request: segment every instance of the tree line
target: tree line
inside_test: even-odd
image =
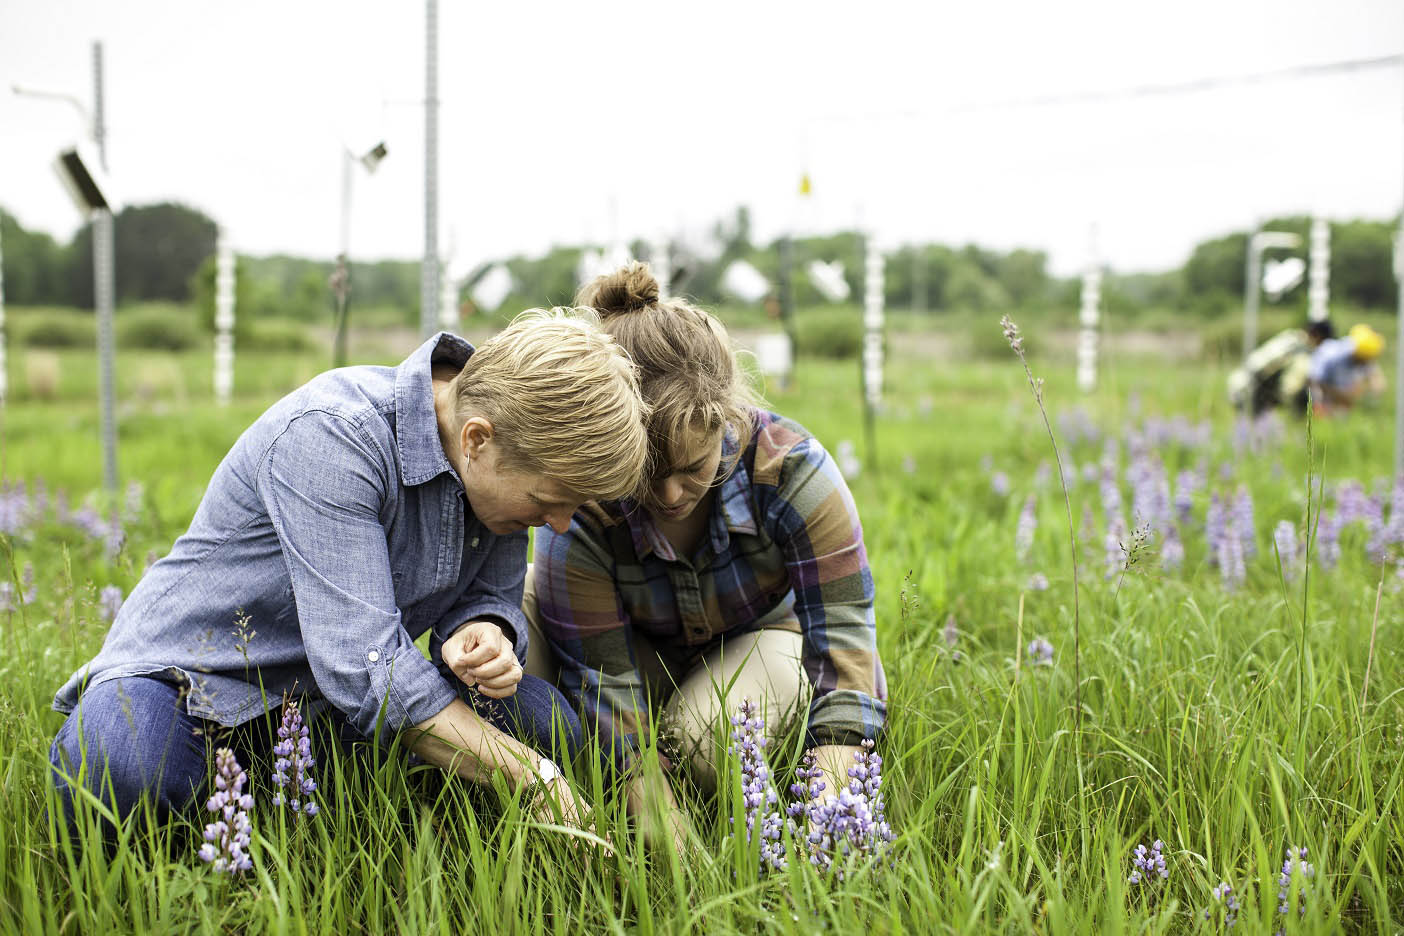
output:
[[[887,306],[934,312],[1075,311],[1080,280],[1050,275],[1045,252],[1029,249],[993,250],[975,245],[908,244],[887,254],[884,281]],[[164,301],[193,304],[208,318],[212,312],[215,222],[196,209],[176,203],[126,207],[115,219],[116,285],[118,302]],[[1180,268],[1154,273],[1108,273],[1102,289],[1107,310],[1130,316],[1148,310],[1171,311],[1211,320],[1238,308],[1243,299],[1247,232],[1239,231],[1198,243]],[[92,307],[92,236],[86,225],[65,245],[44,233],[27,230],[9,213],[0,211],[6,301],[12,304]],[[675,243],[661,247],[640,242],[630,245],[633,255],[648,260],[666,248],[681,290],[706,305],[734,302],[722,289],[723,274],[730,263],[744,259],[775,284],[783,260],[781,242],[755,243],[744,207],[715,224],[706,250]],[[238,257],[238,307],[245,316],[316,321],[331,315],[330,261],[279,255]],[[1352,220],[1331,222],[1331,302],[1366,309],[1391,309],[1397,296],[1392,267],[1394,221]],[[559,246],[536,258],[520,255],[501,259],[512,275],[513,287],[503,309],[570,302],[586,246]],[[863,295],[864,241],[858,232],[846,231],[823,236],[800,238],[787,245],[793,300],[801,308],[826,302],[805,271],[810,261],[841,261],[854,301]],[[419,263],[411,261],[377,261],[352,264],[353,304],[401,310],[406,325],[418,321]],[[1305,245],[1311,219],[1303,215],[1266,220],[1264,228],[1298,233]],[[1305,308],[1305,287],[1297,287],[1279,303],[1289,309]],[[473,281],[492,265],[484,264],[467,282],[469,296]]]

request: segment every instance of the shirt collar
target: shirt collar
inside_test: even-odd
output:
[[[730,546],[730,533],[758,534],[758,527],[749,495],[750,479],[743,460],[737,459],[731,472],[720,484],[713,502],[708,527],[715,554],[720,555]],[[619,505],[630,532],[636,556],[641,560],[653,552],[666,561],[676,561],[677,555],[670,542],[659,532],[650,513],[634,501],[624,500]],[[722,454],[723,465],[735,458],[738,441],[735,432],[729,429],[723,441]]]
[[[396,444],[399,453],[401,480],[407,486],[422,484],[443,473],[454,471],[442,448],[433,398],[432,368],[435,363],[447,363],[461,370],[475,349],[469,343],[450,333],[440,332],[423,343],[395,369]]]

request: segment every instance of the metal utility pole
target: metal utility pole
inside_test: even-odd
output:
[[[0,247],[0,408],[7,402],[8,392],[7,369],[5,335],[5,314],[3,264],[3,249]],[[3,213],[0,213],[0,233],[3,228]]]
[[[437,322],[441,286],[438,268],[438,188],[437,175],[438,153],[438,118],[437,73],[438,45],[437,0],[426,0],[425,156],[425,245],[421,273],[421,335],[426,338],[433,333]]]
[[[1253,231],[1246,240],[1245,279],[1245,306],[1243,352],[1245,367],[1249,356],[1256,349],[1260,291],[1262,287],[1262,254],[1268,248],[1295,248],[1300,242],[1300,237],[1289,232],[1262,231],[1260,222],[1256,222]]]
[[[114,303],[115,299],[114,244],[114,221],[110,209],[102,208],[93,213],[92,231],[97,329],[101,437],[103,453],[103,483],[108,493],[116,493],[118,486],[116,451],[117,445],[114,406]],[[93,47],[94,102],[92,133],[103,172],[108,170],[105,142],[103,43],[95,40]]]
[[[1401,203],[1400,225],[1395,240],[1394,268],[1398,290],[1396,345],[1396,370],[1395,475],[1397,479],[1404,471],[1404,203]]]

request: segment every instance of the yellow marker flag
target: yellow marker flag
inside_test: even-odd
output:
[[[810,177],[808,173],[803,173],[800,181],[799,194],[802,195],[807,196],[811,194],[812,187]]]

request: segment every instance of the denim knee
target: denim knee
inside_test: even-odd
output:
[[[583,746],[583,733],[579,719],[561,692],[543,679],[527,674],[522,679],[513,695],[501,700],[485,697],[461,685],[460,695],[472,705],[477,712],[497,727],[521,741],[549,754],[560,763],[573,759]]]
[[[144,798],[150,799],[161,816],[187,808],[203,784],[206,770],[204,739],[196,733],[203,723],[186,713],[178,687],[153,678],[129,677],[103,682],[88,688],[56,736],[50,751],[51,775],[66,814],[72,819],[75,795],[72,785],[80,784],[124,818]]]

